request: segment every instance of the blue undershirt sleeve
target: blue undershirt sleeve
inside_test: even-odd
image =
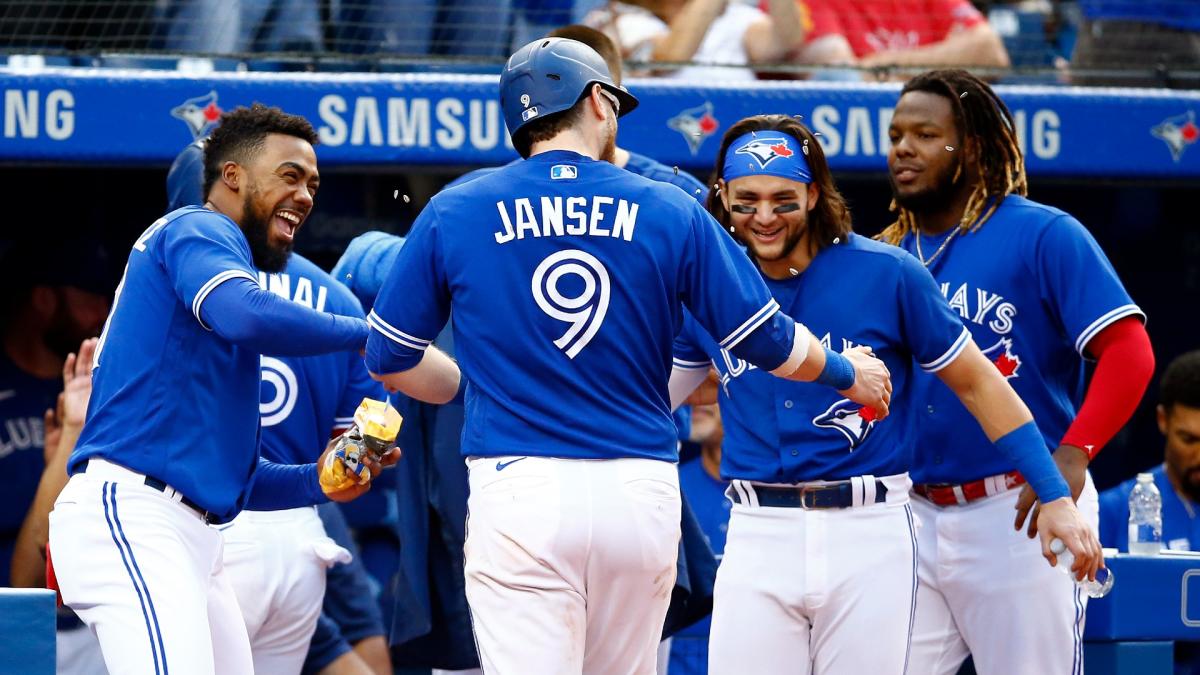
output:
[[[258,511],[273,511],[311,506],[329,501],[320,486],[315,463],[296,465],[283,464],[272,462],[260,457],[258,462],[253,485],[247,499],[246,509]]]
[[[264,355],[291,356],[305,356],[360,349],[365,345],[368,331],[367,323],[361,319],[316,311],[261,289],[256,282],[239,276],[222,282],[210,292],[200,308],[203,323],[226,340]]]

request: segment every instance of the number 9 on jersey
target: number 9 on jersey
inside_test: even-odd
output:
[[[540,263],[534,272],[531,285],[533,296],[540,309],[552,318],[570,324],[565,333],[553,342],[573,360],[593,338],[603,322],[609,305],[611,284],[608,272],[602,263],[591,254],[578,250],[565,250],[551,254]],[[576,275],[582,280],[583,288],[575,297],[566,297],[560,288],[563,278]],[[573,282],[570,287],[578,285]]]

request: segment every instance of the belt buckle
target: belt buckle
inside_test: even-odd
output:
[[[799,505],[802,510],[811,510],[816,507],[810,507],[806,500],[806,495],[811,493],[815,494],[821,486],[806,484],[798,487],[800,493],[799,500]]]

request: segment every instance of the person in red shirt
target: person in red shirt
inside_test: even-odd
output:
[[[1010,65],[1009,57],[1000,38],[992,29],[983,15],[967,0],[798,0],[811,24],[805,46],[798,52],[796,60],[803,63],[868,67],[899,66],[953,66],[1006,67]]]

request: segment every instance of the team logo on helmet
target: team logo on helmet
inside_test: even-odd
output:
[[[1200,129],[1195,120],[1195,112],[1190,110],[1183,114],[1167,118],[1152,128],[1150,133],[1155,137],[1163,141],[1167,146],[1175,162],[1179,162],[1184,151],[1191,145],[1200,140]]]
[[[697,155],[699,149],[706,139],[713,135],[719,127],[719,122],[713,114],[713,104],[707,100],[704,104],[684,110],[668,120],[668,127],[680,133],[687,144],[693,156]]]
[[[788,139],[780,137],[772,139],[759,139],[745,145],[738,149],[735,154],[745,154],[753,158],[759,165],[763,169],[775,159],[791,157],[796,152],[789,147]]]
[[[171,115],[185,123],[191,132],[194,140],[205,136],[211,128],[218,122],[223,111],[217,103],[218,96],[214,89],[205,95],[188,99],[171,110]]]
[[[1006,379],[1018,378],[1017,372],[1022,364],[1021,358],[1012,351],[1012,338],[1001,338],[997,343],[982,352],[997,368]]]
[[[523,107],[528,107],[531,100],[529,94],[523,94],[520,96],[520,100]]]
[[[864,407],[848,399],[840,399],[834,403],[823,413],[814,418],[813,423],[816,427],[835,429],[844,435],[849,442],[851,451],[862,445],[870,434],[876,422],[876,413],[872,408]]]

